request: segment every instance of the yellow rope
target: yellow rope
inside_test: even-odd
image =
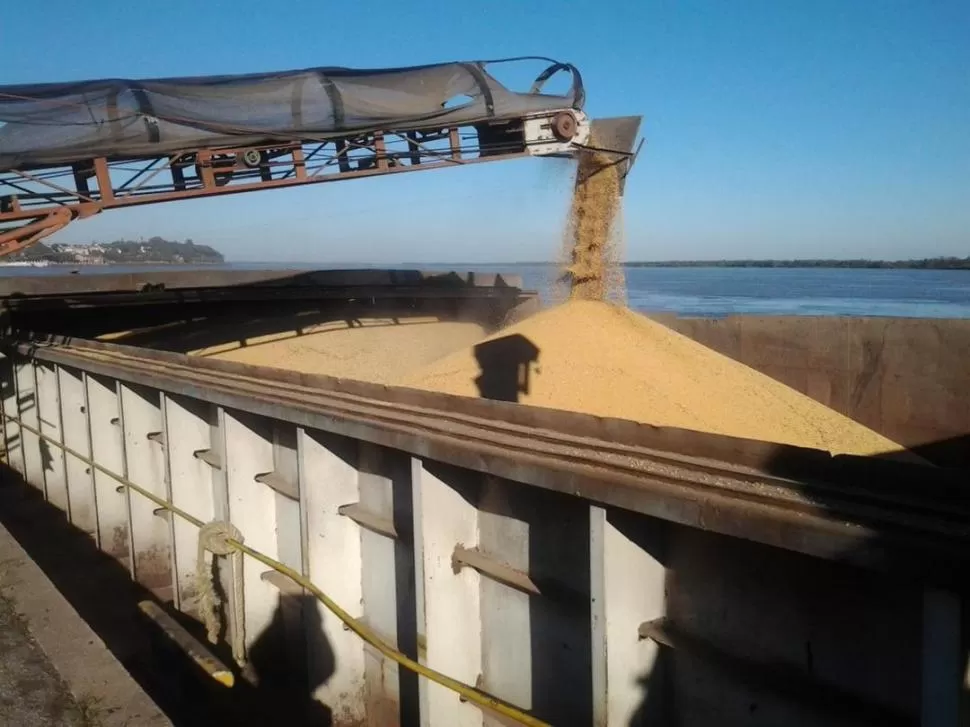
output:
[[[225,538],[225,544],[288,577],[314,595],[329,610],[354,633],[388,659],[413,672],[456,693],[469,702],[487,710],[511,719],[527,727],[552,727],[549,724],[476,688],[443,674],[412,659],[384,641],[373,631],[360,621],[354,618],[301,573],[233,538]],[[3,414],[4,418],[17,424],[21,428],[56,446],[84,463],[108,476],[163,508],[201,529],[207,526],[205,522],[151,492],[97,463],[92,459],[24,423],[21,418]]]

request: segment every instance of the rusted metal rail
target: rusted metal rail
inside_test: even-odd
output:
[[[18,229],[19,240],[6,242],[5,253],[22,248],[56,231],[73,219],[83,219],[107,210],[182,199],[190,199],[380,175],[527,157],[529,153],[523,137],[491,144],[481,143],[475,129],[456,127],[415,133],[390,131],[344,138],[280,143],[240,148],[190,150],[183,153],[145,158],[116,160],[100,157],[69,166],[39,170],[11,170],[0,172],[0,225],[22,222],[29,223]]]

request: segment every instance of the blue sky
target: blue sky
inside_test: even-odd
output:
[[[970,253],[970,3],[966,0],[603,0],[597,3],[495,0],[473,6],[429,0],[416,6],[381,0],[364,3],[177,0],[155,3],[102,0],[95,6],[70,0],[5,5],[0,23],[0,84],[105,77],[142,77],[279,70],[319,65],[373,67],[537,54],[574,62],[583,72],[591,116],[642,114],[647,145],[629,181],[624,205],[628,259],[774,257],[910,257]],[[156,235],[212,243],[231,259],[322,262],[485,262],[556,259],[571,185],[570,166],[562,161],[530,160],[154,206],[108,213],[73,225],[52,239],[73,242]]]

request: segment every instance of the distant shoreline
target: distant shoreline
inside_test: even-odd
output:
[[[105,243],[73,244],[39,242],[4,259],[0,259],[0,265],[7,263],[32,264],[36,266],[57,265],[61,266],[118,265],[194,265],[221,264],[225,262],[224,256],[209,245],[197,244],[190,238],[183,242],[167,240],[157,235],[146,240],[117,240]]]
[[[178,262],[157,260],[148,260],[131,262],[127,261],[97,262],[76,262],[50,261],[45,259],[24,261],[4,261],[0,258],[0,269],[5,268],[98,268],[133,266],[156,266],[189,267],[222,265],[226,263],[210,261],[188,262]]]

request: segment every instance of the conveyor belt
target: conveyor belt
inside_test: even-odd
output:
[[[583,109],[585,95],[580,74],[571,64],[538,58],[544,68],[527,91],[509,90],[485,68],[504,61],[471,61],[392,69],[317,68],[237,76],[136,80],[110,79],[0,87],[0,256],[18,251],[80,219],[111,209],[168,201],[537,156],[570,156],[587,144],[593,131]],[[631,156],[640,117],[596,121],[620,163]],[[573,80],[567,93],[550,93],[543,89],[551,77],[567,72]]]

